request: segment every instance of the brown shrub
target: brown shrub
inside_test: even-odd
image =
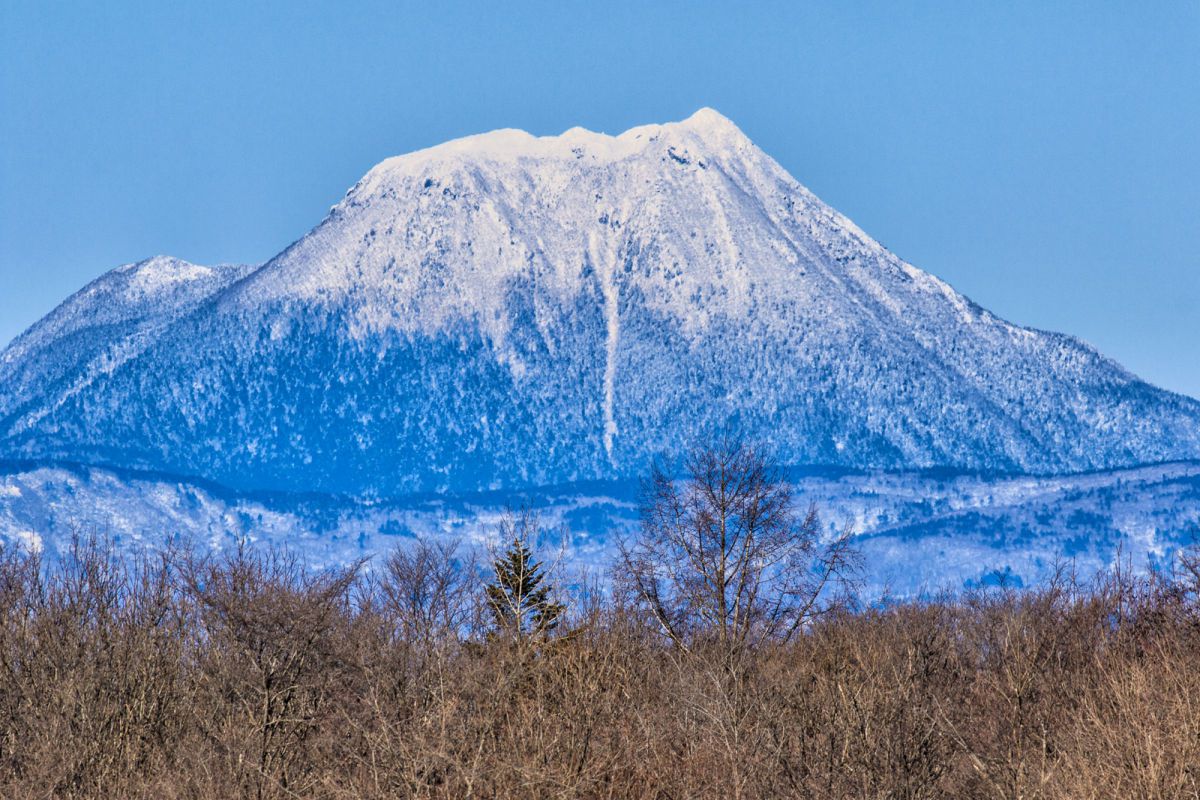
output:
[[[999,591],[827,613],[786,642],[767,638],[741,653],[734,670],[720,639],[677,647],[644,610],[593,590],[578,596],[556,636],[530,644],[482,634],[479,572],[462,551],[416,543],[372,570],[307,571],[284,552],[246,548],[212,559],[179,552],[118,560],[104,542],[84,538],[54,564],[13,550],[0,550],[0,797],[334,798],[593,797],[1029,798],[1196,797],[1200,789],[1200,682],[1196,592],[1184,574],[1139,579],[1122,572],[1083,588],[1067,578],[1027,591]]]

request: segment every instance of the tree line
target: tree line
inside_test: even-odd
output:
[[[1064,570],[1044,585],[1021,591],[1000,587],[900,602],[862,603],[853,592],[858,560],[850,530],[824,536],[815,510],[800,506],[777,463],[749,444],[723,439],[690,455],[679,477],[655,467],[643,486],[640,528],[619,542],[609,576],[578,576],[559,569],[536,515],[518,511],[503,521],[486,556],[454,540],[414,540],[374,561],[315,571],[284,549],[245,544],[222,553],[177,546],[121,557],[104,538],[80,536],[56,560],[10,546],[0,549],[0,797],[163,798],[621,797],[1003,798],[1194,797],[1200,794],[1200,557],[1185,551],[1170,571],[1143,575],[1121,566],[1083,582]]]

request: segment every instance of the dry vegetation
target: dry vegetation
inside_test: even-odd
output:
[[[580,584],[551,598],[534,588],[508,608],[491,592],[464,550],[417,541],[366,569],[309,572],[284,553],[247,549],[210,558],[188,551],[118,559],[103,541],[79,540],[70,556],[49,564],[18,550],[0,550],[0,797],[319,798],[467,797],[1170,798],[1200,795],[1200,612],[1197,562],[1185,558],[1171,576],[1112,574],[1082,586],[1065,576],[1036,590],[992,591],[866,608],[828,599],[851,554],[841,545],[818,547],[804,515],[789,516],[771,473],[712,492],[727,470],[719,465],[676,490],[661,485],[648,498],[648,526],[614,569],[615,593]],[[735,450],[731,476],[744,475],[746,451]],[[517,541],[529,540],[526,519],[514,528]]]

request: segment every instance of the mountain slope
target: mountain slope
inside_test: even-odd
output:
[[[636,128],[615,138],[576,129],[554,138],[502,130],[387,160],[370,171],[312,232],[240,280],[213,284],[200,301],[163,299],[154,312],[154,336],[117,361],[90,364],[80,382],[76,363],[47,365],[11,348],[0,359],[25,370],[17,400],[0,398],[0,455],[12,458],[63,459],[203,476],[237,488],[307,489],[365,495],[523,486],[637,474],[655,452],[675,452],[702,432],[726,425],[773,443],[786,461],[870,468],[946,466],[1017,471],[1060,472],[1200,457],[1200,402],[1151,387],[1071,337],[1012,326],[896,257],[811,194],[718,113],[705,109],[682,123]],[[125,352],[131,335],[122,329],[103,346]],[[39,382],[27,376],[57,369],[58,378]]]
[[[115,268],[74,294],[0,352],[0,418],[36,398],[60,397],[85,384],[95,372],[111,371],[116,365],[137,355],[162,329],[193,310],[202,301],[251,271],[252,267],[245,265],[200,266],[163,255]]]

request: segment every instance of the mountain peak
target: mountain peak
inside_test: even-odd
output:
[[[113,271],[113,277],[119,275],[127,278],[129,288],[143,292],[156,292],[181,283],[209,278],[214,272],[214,267],[198,265],[185,260],[165,255],[157,255],[144,260],[124,265]]]
[[[383,178],[411,175],[437,163],[456,162],[483,162],[514,163],[527,160],[546,161],[572,161],[584,159],[600,164],[615,162],[637,155],[666,140],[681,139],[683,144],[701,145],[714,149],[725,149],[751,143],[735,124],[712,108],[703,107],[683,121],[642,125],[614,135],[575,126],[557,135],[536,136],[522,129],[504,128],[451,140],[431,147],[388,158],[374,167],[350,192],[357,192],[377,188]]]
[[[163,254],[158,254],[147,258],[116,267],[116,271],[127,273],[132,272],[173,270],[181,268],[187,268],[200,266],[174,256]]]
[[[716,110],[710,107],[701,107],[689,117],[678,124],[702,135],[727,136],[731,135],[745,136],[736,124]]]

